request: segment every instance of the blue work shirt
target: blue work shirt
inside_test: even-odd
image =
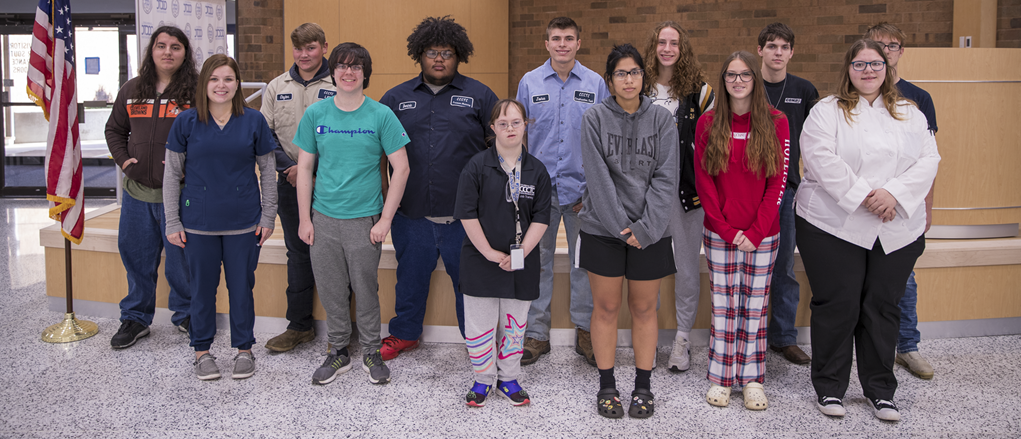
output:
[[[453,216],[457,189],[461,171],[474,155],[487,148],[486,138],[494,135],[489,127],[491,112],[498,99],[492,90],[480,82],[457,73],[449,84],[434,94],[420,75],[388,90],[379,102],[391,108],[408,134],[410,141],[406,146],[410,170],[405,192],[398,211],[409,218]]]
[[[525,106],[527,115],[532,121],[528,128],[528,148],[530,153],[542,162],[550,174],[552,186],[556,189],[559,203],[563,205],[572,204],[580,200],[585,188],[585,179],[580,148],[582,117],[584,112],[610,95],[605,82],[601,76],[576,61],[566,82],[562,81],[548,59],[543,65],[525,74],[519,82],[516,99]]]

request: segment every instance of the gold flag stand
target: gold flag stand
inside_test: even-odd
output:
[[[98,333],[98,327],[95,323],[88,321],[77,320],[73,311],[71,250],[71,242],[65,238],[65,269],[66,303],[67,311],[62,322],[48,327],[42,332],[42,341],[52,343],[63,343],[77,341],[89,338]]]

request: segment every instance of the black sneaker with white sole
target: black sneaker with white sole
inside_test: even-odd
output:
[[[364,355],[363,360],[363,368],[369,375],[369,381],[374,384],[386,384],[390,382],[390,371],[382,359],[379,348],[375,351]]]
[[[331,348],[328,352],[325,360],[321,366],[315,370],[312,379],[312,383],[316,385],[323,385],[331,383],[338,375],[348,371],[352,368],[352,363],[346,349],[342,353],[335,349]]]
[[[148,327],[138,322],[131,320],[124,320],[116,334],[111,339],[111,346],[115,349],[123,349],[132,346],[140,339],[149,335],[150,331]]]
[[[828,416],[841,417],[845,416],[846,411],[840,398],[825,396],[819,396],[817,403],[817,408],[824,414]]]
[[[874,414],[878,419],[886,421],[900,421],[900,415],[897,407],[891,400],[874,399],[870,399],[874,412]]]

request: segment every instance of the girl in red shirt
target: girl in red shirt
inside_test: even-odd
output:
[[[768,404],[763,388],[765,365],[768,290],[778,244],[779,225],[778,214],[786,182],[789,148],[789,131],[786,117],[768,103],[754,56],[741,50],[730,55],[720,71],[718,89],[721,93],[714,110],[706,113],[698,122],[696,131],[695,160],[696,187],[705,212],[703,245],[711,274],[712,318],[708,376],[711,386],[706,397],[710,404],[722,407],[728,405],[731,388],[735,383],[743,389],[745,407],[754,410],[764,410]]]

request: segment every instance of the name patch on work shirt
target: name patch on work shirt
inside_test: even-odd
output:
[[[535,185],[527,185],[523,184],[519,186],[519,197],[530,198],[530,199],[534,198],[535,189]]]
[[[451,98],[450,105],[452,106],[468,108],[473,108],[474,98],[466,96],[454,95]]]
[[[276,96],[276,100],[279,101],[291,101],[292,99],[292,94],[288,93],[284,94],[277,94]]]
[[[532,103],[535,104],[545,103],[550,101],[550,97],[549,94],[543,94],[541,95],[533,95],[531,98]]]
[[[803,99],[799,98],[787,97],[789,98],[785,98],[785,103],[792,104],[799,104],[803,101],[801,100]]]
[[[578,102],[587,103],[591,104],[595,102],[596,93],[578,90],[574,92],[574,100]]]
[[[403,102],[399,103],[399,111],[402,111],[411,109],[415,109],[417,106],[417,102],[415,101],[406,101],[408,102]]]
[[[334,90],[320,89],[318,93],[318,99],[324,99],[335,96],[338,93]]]

